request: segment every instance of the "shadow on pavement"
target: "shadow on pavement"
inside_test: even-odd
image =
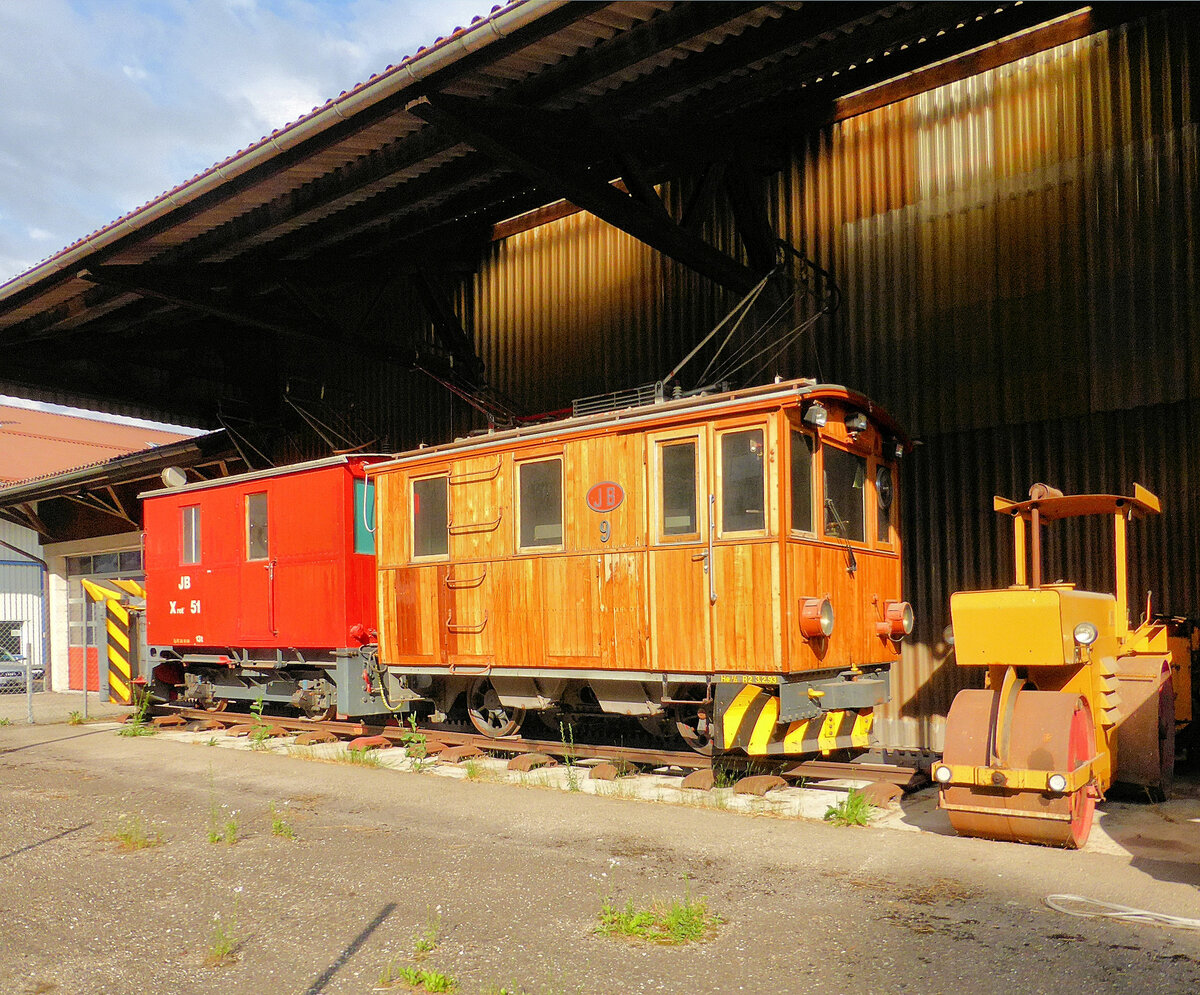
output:
[[[324,987],[353,956],[372,934],[397,907],[396,903],[387,903],[374,918],[343,951],[333,963],[304,991],[303,995],[319,995]]]
[[[92,821],[67,829],[38,841],[31,843],[5,854],[0,855],[0,862],[4,861],[22,853],[24,853],[46,844],[70,835],[93,825]]]

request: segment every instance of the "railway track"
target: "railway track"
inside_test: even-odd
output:
[[[510,755],[515,769],[522,757],[528,765],[543,757],[575,763],[595,761],[638,768],[670,768],[702,776],[689,778],[696,787],[712,787],[713,759],[689,750],[668,750],[512,736],[496,738],[434,725],[418,725],[415,730],[397,725],[351,720],[315,719],[208,710],[172,705],[158,705],[153,709],[158,724],[166,724],[162,720],[173,715],[185,723],[206,723],[209,729],[265,724],[290,734],[315,733],[345,742],[368,741],[373,745],[409,746],[415,734],[426,738],[423,745],[430,757],[457,748],[473,748],[485,753]],[[779,785],[852,780],[883,786],[882,795],[895,797],[926,785],[929,779],[919,768],[886,764],[814,760],[773,765],[765,774],[763,760],[725,755],[717,759],[719,768],[743,776],[734,786],[742,785],[753,794]]]

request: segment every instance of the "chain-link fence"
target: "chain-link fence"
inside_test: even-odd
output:
[[[30,664],[21,644],[22,623],[18,621],[0,621],[0,694],[25,694],[29,685],[29,678],[32,677],[32,691],[39,692],[45,690],[45,675],[43,666],[36,664]]]

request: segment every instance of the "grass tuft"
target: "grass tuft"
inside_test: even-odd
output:
[[[81,711],[75,710],[69,711],[68,720],[69,725],[75,726],[84,724],[84,719]]]
[[[147,831],[144,820],[138,816],[122,816],[118,818],[117,825],[113,833],[107,838],[118,844],[118,849],[123,852],[130,852],[160,846],[165,842],[161,835],[156,833],[151,836]]]
[[[236,917],[231,914],[225,919],[218,913],[214,918],[214,924],[209,937],[208,949],[205,963],[212,967],[220,966],[234,962],[237,958],[237,953],[241,946],[241,941],[238,937]]]
[[[851,789],[844,800],[828,807],[823,817],[825,821],[841,826],[865,826],[869,824],[875,808],[867,798],[857,789]]]
[[[289,840],[295,840],[295,833],[291,826],[283,817],[282,813],[278,811],[273,800],[270,804],[270,812],[272,819],[271,831],[273,836],[280,837]]]
[[[656,900],[649,907],[637,909],[631,898],[623,909],[617,907],[609,896],[604,899],[599,917],[600,923],[595,931],[601,935],[620,936],[663,945],[678,945],[704,939],[723,921],[718,915],[709,912],[705,898],[693,899],[690,892],[690,880],[684,877],[688,885],[684,898],[667,902]]]
[[[378,980],[378,987],[383,988],[391,987],[402,982],[413,988],[422,988],[429,993],[444,993],[453,992],[457,986],[456,980],[438,972],[411,966],[397,966],[395,959],[386,965]]]
[[[419,936],[414,937],[414,957],[420,959],[433,950],[438,946],[442,924],[440,906],[437,911],[430,914],[424,932]]]

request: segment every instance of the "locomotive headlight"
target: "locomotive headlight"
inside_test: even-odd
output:
[[[828,416],[827,409],[818,401],[814,401],[805,411],[803,417],[804,423],[818,428],[826,425]]]
[[[934,765],[933,771],[933,775],[936,781],[941,784],[948,784],[952,776],[952,771],[949,766],[942,764]]]
[[[828,638],[832,633],[834,626],[834,612],[830,599],[826,598],[806,598],[801,602],[800,629],[805,639]]]
[[[1097,628],[1093,623],[1087,622],[1081,622],[1073,629],[1073,638],[1078,645],[1086,647],[1092,645],[1097,639],[1099,634]]]
[[[1067,786],[1067,778],[1062,774],[1056,773],[1049,776],[1047,783],[1049,790],[1056,793],[1064,793]]]
[[[914,617],[911,605],[907,602],[888,601],[884,603],[883,618],[876,622],[877,633],[883,637],[898,642],[913,631]]]

